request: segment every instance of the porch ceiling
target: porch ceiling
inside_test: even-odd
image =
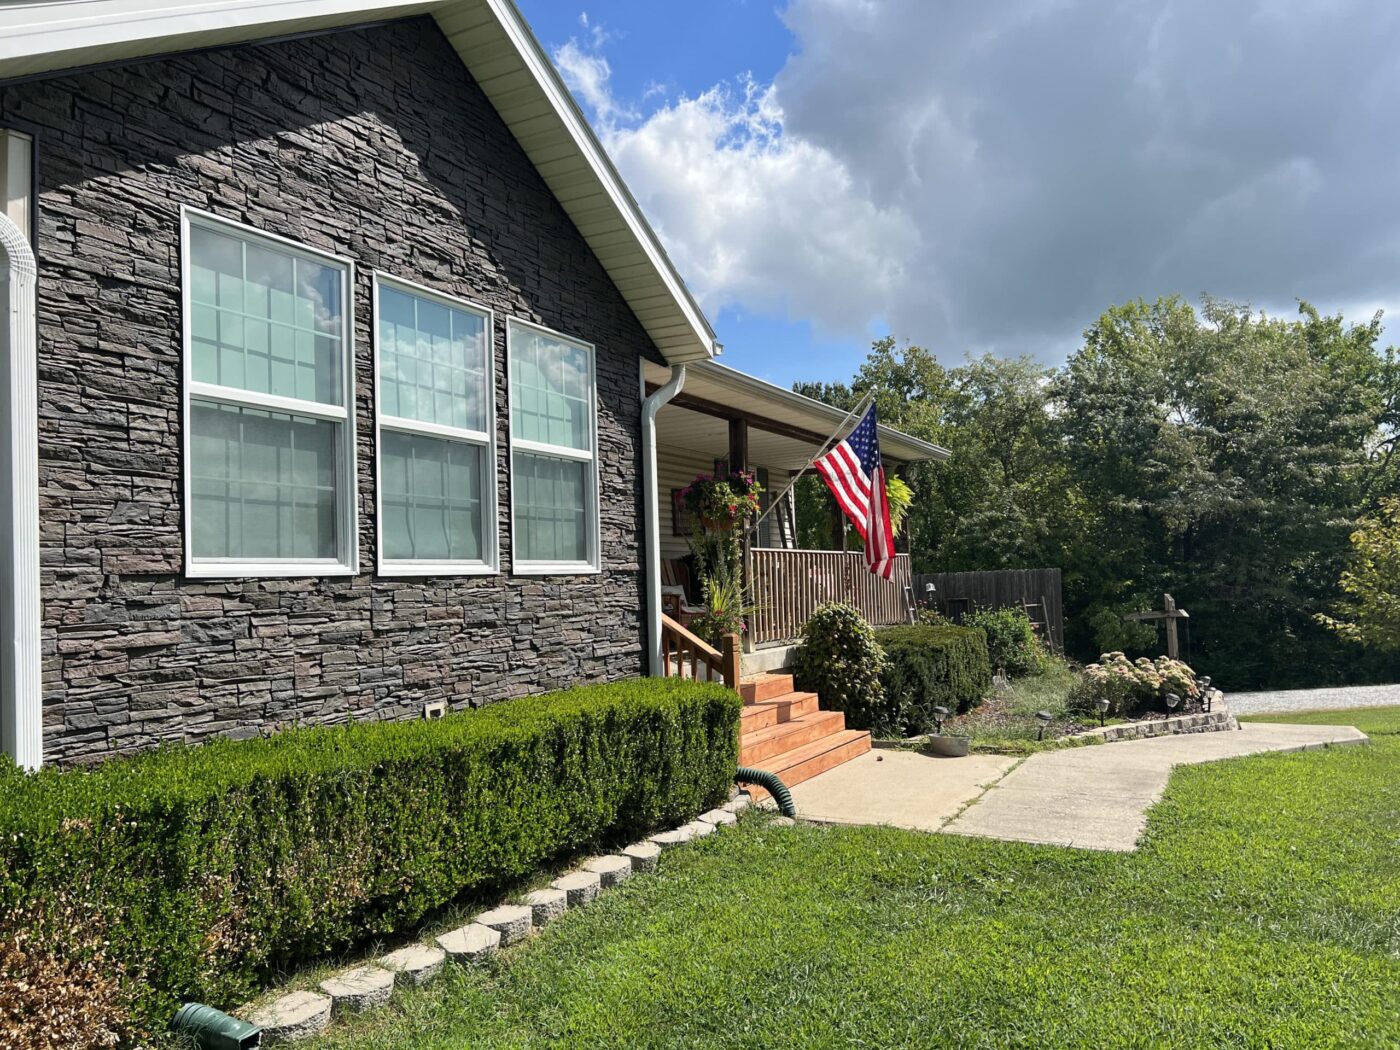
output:
[[[749,437],[750,457],[756,465],[781,466],[791,463],[788,469],[799,470],[813,453],[817,444],[842,424],[846,412],[720,364],[712,360],[689,364],[681,399],[702,403],[718,412],[730,410],[735,414],[750,417]],[[881,451],[887,461],[908,462],[948,459],[948,450],[882,425],[880,429]],[[676,422],[682,440],[718,434],[717,456],[725,456],[728,448],[728,427],[723,419],[668,404],[658,415],[658,432],[663,442],[671,442],[664,428],[668,415],[681,412],[707,420],[708,424],[694,423],[694,431],[683,429],[693,424]],[[648,363],[645,376],[649,385],[660,385],[669,378],[669,369]],[[810,440],[762,429],[765,421],[779,431],[798,431],[810,436]],[[766,454],[786,458],[782,461],[761,458]],[[701,451],[699,444],[686,446]]]
[[[676,450],[710,459],[726,459],[729,453],[728,421],[715,416],[672,405],[665,405],[657,415],[658,447],[662,450]],[[789,437],[750,427],[748,439],[750,466],[795,471],[802,469],[816,450],[815,445]]]

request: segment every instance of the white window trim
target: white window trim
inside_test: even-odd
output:
[[[515,575],[588,575],[601,573],[601,543],[600,528],[601,502],[599,470],[597,386],[597,358],[595,345],[542,325],[511,317],[507,322],[507,363],[509,458],[510,479],[512,566]],[[590,452],[515,437],[513,428],[514,384],[513,356],[511,351],[512,333],[517,327],[542,333],[587,350],[590,364]],[[531,452],[552,457],[592,463],[592,471],[585,471],[587,494],[586,516],[588,533],[586,539],[589,558],[586,562],[523,560],[516,556],[517,538],[515,499],[514,455],[516,451]]]
[[[374,370],[376,553],[378,574],[390,577],[421,576],[484,576],[499,574],[499,508],[497,470],[494,310],[461,297],[450,295],[382,271],[373,271],[372,337]],[[477,431],[382,414],[381,410],[379,321],[380,313],[380,288],[385,285],[457,309],[481,315],[485,318],[485,378],[487,409],[486,430]],[[483,535],[484,559],[477,561],[457,560],[387,559],[383,551],[384,523],[382,500],[381,436],[384,430],[446,439],[476,445],[486,450],[482,488],[482,503],[486,519]]]
[[[358,490],[355,406],[354,301],[355,269],[353,260],[189,206],[182,206],[180,247],[182,354],[182,486],[185,576],[191,578],[353,577],[358,571]],[[191,231],[194,226],[228,232],[250,240],[261,241],[340,267],[342,306],[342,406],[336,406],[219,386],[192,379]],[[335,421],[343,424],[337,479],[337,544],[342,555],[335,559],[281,559],[195,558],[192,548],[193,530],[191,467],[192,401],[211,401]]]

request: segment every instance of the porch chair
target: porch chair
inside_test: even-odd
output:
[[[690,598],[691,593],[690,578],[687,566],[681,561],[673,559],[661,559],[661,597],[662,609],[666,614],[684,625],[689,623],[692,617],[707,611],[706,606],[692,604]]]

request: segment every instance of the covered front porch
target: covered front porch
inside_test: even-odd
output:
[[[700,607],[704,597],[686,565],[692,526],[678,495],[698,475],[753,469],[763,487],[762,508],[769,513],[744,537],[744,569],[754,608],[744,640],[746,670],[782,667],[781,650],[795,642],[812,611],[828,601],[845,601],[857,607],[872,625],[907,623],[912,597],[908,548],[898,555],[892,582],[868,573],[860,550],[803,550],[793,492],[783,493],[842,424],[846,412],[710,361],[689,366],[683,389],[657,415],[658,515],[663,576],[663,606],[673,616],[685,620],[677,591],[683,591],[684,607]],[[946,459],[947,451],[882,425],[879,435],[886,469],[896,474],[911,462]],[[666,368],[647,366],[647,394],[659,388],[670,377]]]

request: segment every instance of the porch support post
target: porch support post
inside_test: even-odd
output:
[[[747,418],[735,416],[728,419],[729,439],[729,468],[732,474],[750,470],[748,432],[749,426]],[[744,527],[741,538],[741,562],[744,591],[754,601],[752,563],[752,527]],[[743,636],[744,651],[752,651],[751,631]]]
[[[731,472],[740,472],[749,469],[748,442],[748,423],[746,419],[740,418],[732,418],[728,421],[729,437],[729,462]]]

